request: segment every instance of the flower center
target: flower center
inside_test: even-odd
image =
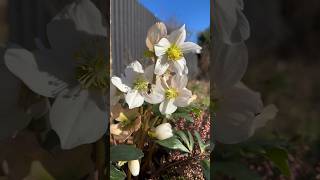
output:
[[[177,90],[173,88],[170,88],[166,90],[165,93],[165,97],[168,99],[173,99],[177,97],[178,95],[178,91]]]
[[[184,56],[183,55],[181,48],[174,44],[170,46],[167,51],[167,55],[169,60],[175,61],[180,59]]]
[[[148,86],[149,84],[145,79],[141,78],[137,78],[133,84],[133,88],[136,90],[140,91],[141,92],[146,91],[148,90]]]
[[[109,71],[108,70],[107,62],[104,55],[103,50],[100,50],[99,52],[91,54],[82,50],[81,50],[74,53],[74,57],[79,63],[77,67],[76,68],[76,77],[79,82],[83,88],[88,89],[93,89],[106,90],[107,87],[109,83],[108,82]]]

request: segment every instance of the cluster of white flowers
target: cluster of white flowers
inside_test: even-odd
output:
[[[186,36],[186,31],[184,25],[167,36],[166,26],[162,23],[157,23],[149,29],[148,36],[146,40],[146,43],[149,49],[153,54],[156,59],[156,64],[148,66],[145,71],[139,61],[135,61],[128,65],[121,77],[113,76],[110,80],[116,88],[125,94],[125,100],[130,109],[136,108],[142,106],[144,102],[152,104],[160,104],[159,109],[162,114],[169,115],[175,112],[178,107],[186,107],[193,101],[194,97],[191,91],[186,88],[188,81],[188,70],[184,56],[186,53],[197,52],[202,48],[193,42],[185,42]],[[117,96],[111,94],[111,99]],[[117,101],[111,101],[117,104]]]

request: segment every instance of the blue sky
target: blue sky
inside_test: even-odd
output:
[[[210,0],[138,0],[142,4],[152,12],[161,20],[164,21],[171,19],[174,17],[179,23],[186,24],[187,29],[191,32],[191,36],[189,40],[196,41],[197,34],[205,29],[209,27],[210,21]]]

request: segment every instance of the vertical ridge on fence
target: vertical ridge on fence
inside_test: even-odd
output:
[[[144,7],[136,0],[111,0],[111,39],[112,62],[113,74],[119,75],[120,73],[128,63],[134,60],[142,58],[143,54],[146,49],[145,42],[146,35],[149,27],[155,23],[157,19],[151,12]]]

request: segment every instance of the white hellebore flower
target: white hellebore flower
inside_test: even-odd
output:
[[[168,139],[169,138],[173,136],[172,128],[171,124],[167,123],[165,123],[158,125],[155,129],[155,137],[160,140]]]
[[[153,75],[153,65],[147,67],[145,71],[143,70],[142,66],[138,61],[134,61],[126,67],[125,71],[121,78],[114,76],[111,78],[111,82],[121,91],[125,93],[125,100],[129,107],[129,109],[133,109],[134,108],[139,107],[143,104],[145,100],[149,103],[149,96],[148,92],[150,84],[152,83]]]
[[[161,22],[158,22],[153,25],[153,27],[152,25],[148,31],[146,41],[146,46],[148,47],[149,51],[154,52],[154,45],[158,43],[160,40],[161,39],[167,36],[167,30],[165,24]]]
[[[139,160],[130,160],[132,161],[128,161],[128,166],[130,171],[133,176],[138,176],[140,171],[140,164]]]
[[[186,75],[181,75],[175,74],[177,75],[172,76],[170,80],[170,84],[169,84],[164,80],[159,77],[157,79],[156,85],[152,91],[151,98],[153,101],[153,103],[161,103],[159,107],[160,112],[165,115],[169,115],[175,112],[178,106],[179,107],[185,107],[189,105],[192,101],[194,98],[191,91],[186,88],[187,83],[188,79]]]
[[[106,133],[108,122],[108,116],[106,112],[106,95],[104,89],[107,89],[107,79],[109,74],[107,70],[107,62],[105,58],[106,30],[102,23],[103,21],[101,13],[90,0],[79,0],[67,5],[60,13],[59,12],[47,26],[47,35],[52,49],[42,49],[38,50],[33,53],[20,47],[12,47],[7,50],[5,56],[5,61],[9,70],[26,84],[30,89],[39,94],[46,97],[55,98],[55,100],[50,111],[50,122],[52,127],[58,134],[63,149],[70,149],[83,144],[93,143],[102,137]]]
[[[193,52],[195,53],[202,49],[201,48],[200,46],[192,42],[185,42],[186,36],[185,24],[179,29],[174,31],[166,38],[162,38],[159,42],[159,43],[154,46],[154,50],[156,55],[158,58],[156,62],[154,74],[160,75],[164,74],[167,70],[168,69],[180,75],[189,73],[186,65],[186,61],[184,57],[184,54]]]

